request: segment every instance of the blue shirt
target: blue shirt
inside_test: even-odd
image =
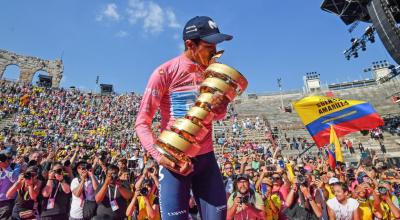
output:
[[[8,191],[11,187],[18,179],[18,177],[20,173],[20,166],[18,165],[16,165],[14,170],[13,171],[9,165],[5,170],[0,170],[0,201],[10,200],[6,197],[7,190]]]

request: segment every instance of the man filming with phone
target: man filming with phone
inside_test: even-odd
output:
[[[264,204],[261,196],[256,192],[250,188],[250,183],[249,176],[245,174],[239,174],[236,179],[236,187],[234,193],[231,194],[228,200],[228,206],[227,219],[231,220],[232,219],[236,220],[247,219],[265,219],[264,208]]]

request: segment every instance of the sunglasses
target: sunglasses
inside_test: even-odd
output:
[[[61,175],[63,173],[63,169],[57,169],[52,171],[55,173]]]

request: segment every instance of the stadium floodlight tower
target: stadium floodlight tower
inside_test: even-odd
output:
[[[358,50],[360,49],[366,51],[365,42],[375,42],[374,35],[375,30],[391,56],[400,65],[400,29],[398,25],[400,22],[400,0],[324,0],[321,6],[321,9],[339,16],[346,25],[356,25],[360,22],[372,23],[372,26],[368,27],[362,37],[353,39],[351,40],[352,46],[343,53],[347,59],[358,57]],[[352,26],[349,31],[355,29]]]
[[[305,91],[307,94],[310,93],[321,91],[320,76],[321,75],[316,72],[308,72],[310,73],[305,73],[307,74],[303,77],[304,83],[304,87]]]

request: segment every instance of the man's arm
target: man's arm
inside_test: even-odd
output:
[[[135,125],[136,132],[139,138],[141,143],[144,147],[157,162],[160,162],[161,158],[161,154],[152,146],[156,143],[156,139],[151,128],[152,120],[155,113],[159,107],[164,92],[168,89],[169,85],[166,75],[169,75],[159,66],[152,74],[149,80],[145,90],[137,117]],[[162,70],[163,74],[160,74]]]
[[[128,189],[122,184],[117,187],[119,188],[117,188],[121,195],[125,200],[129,200],[133,195],[132,192]]]

